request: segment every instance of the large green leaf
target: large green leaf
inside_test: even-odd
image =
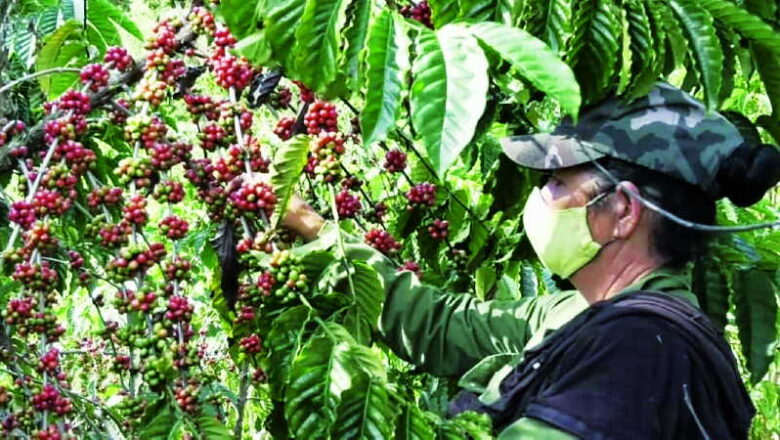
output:
[[[769,50],[759,46],[753,46],[754,62],[765,87],[766,93],[772,107],[772,117],[776,120],[780,120],[780,56],[773,53]]]
[[[362,79],[361,76],[361,63],[364,50],[368,45],[366,40],[369,30],[369,25],[373,3],[371,0],[355,0],[349,6],[347,10],[348,20],[349,24],[344,33],[344,37],[346,49],[341,52],[340,69],[348,76],[351,88],[356,90],[360,88]]]
[[[87,19],[89,24],[95,27],[101,38],[109,45],[120,45],[122,44],[118,28],[124,29],[127,33],[139,40],[143,40],[143,35],[133,20],[126,16],[123,11],[113,4],[108,0],[89,0],[87,10]]]
[[[306,164],[311,138],[307,136],[296,136],[296,137],[282,144],[275,153],[273,161],[273,167],[271,171],[270,181],[278,200],[272,219],[272,223],[276,229],[281,223],[282,215],[286,210],[288,202],[294,191],[303,168]]]
[[[692,291],[696,294],[700,307],[707,315],[716,327],[723,331],[727,323],[727,314],[729,306],[729,290],[727,280],[720,269],[720,265],[712,258],[697,260],[692,273]]]
[[[780,54],[780,34],[768,24],[758,17],[731,2],[723,0],[697,0],[698,4],[705,9],[716,19],[727,25],[744,37],[763,47],[770,49],[776,54]]]
[[[431,10],[431,19],[435,28],[440,28],[456,20],[460,10],[458,0],[428,0]]]
[[[462,19],[478,21],[492,21],[497,17],[498,0],[460,0],[460,6],[459,19]]]
[[[352,284],[355,290],[354,295],[354,313],[356,317],[355,322],[360,327],[354,334],[358,335],[369,334],[376,329],[380,314],[384,291],[380,277],[376,270],[364,262],[357,260],[350,263],[354,269],[354,273],[352,276]]]
[[[576,0],[573,5],[573,26],[574,32],[568,54],[571,66],[581,87],[583,100],[587,103],[592,103],[600,100],[613,85],[611,81],[615,74],[620,46],[620,40],[622,32],[620,11],[612,1],[606,0]]]
[[[292,69],[292,57],[296,30],[300,24],[300,21],[306,4],[306,0],[266,0],[266,8],[264,18],[266,40],[270,43],[274,51],[275,58],[281,61],[281,64],[288,69]]]
[[[342,393],[351,386],[350,375],[344,365],[344,354],[349,347],[350,342],[340,336],[344,335],[332,331],[332,327],[328,326],[309,341],[295,360],[290,371],[289,383],[285,395],[285,414],[292,434],[297,438],[305,439],[312,438],[325,438],[336,420],[336,411],[340,402]]]
[[[637,79],[644,79],[645,72],[653,72],[653,64],[655,57],[655,42],[649,16],[644,4],[641,0],[630,0],[625,3],[626,16],[628,23],[628,32],[630,40],[630,45],[632,61],[632,72],[633,76],[632,87],[634,87]],[[650,81],[655,81],[654,74]],[[645,85],[640,83],[639,88]]]
[[[146,425],[140,433],[140,438],[151,440],[164,440],[168,439],[168,434],[173,430],[176,420],[168,407],[165,407]]]
[[[485,22],[470,27],[475,36],[487,46],[498,53],[502,58],[508,62],[526,79],[537,89],[544,92],[559,101],[564,112],[571,115],[577,115],[580,107],[580,87],[571,68],[565,63],[541,41],[523,30],[495,23]]]
[[[417,406],[413,403],[409,403],[403,407],[402,411],[398,419],[396,426],[395,435],[397,440],[433,440],[436,436],[433,428]]]
[[[437,173],[441,176],[456,159],[465,146],[471,141],[477,124],[485,108],[488,84],[487,61],[485,56],[474,37],[464,27],[451,25],[434,32],[423,30],[419,33],[416,43],[417,56],[412,66],[413,80],[411,95],[411,116],[415,128],[422,138],[429,157]]]
[[[777,300],[775,294],[775,287],[770,276],[763,271],[753,269],[736,271],[734,288],[736,309],[736,321],[743,354],[747,362],[747,366],[750,373],[751,382],[756,383],[765,375],[774,356],[773,350],[777,338],[776,319],[778,311]]]
[[[524,6],[526,10],[524,16],[525,25],[524,29],[546,42],[554,52],[559,53],[564,50],[567,37],[570,31],[571,5],[569,1],[563,0],[551,0],[544,2],[539,1],[531,2],[527,2]]]
[[[342,394],[342,400],[338,410],[338,416],[331,437],[335,439],[389,439],[393,437],[393,422],[397,413],[389,398],[385,383],[377,377],[367,374],[357,374],[351,387]]]
[[[385,140],[388,131],[394,127],[400,106],[405,73],[409,68],[409,49],[410,41],[407,37],[402,25],[398,21],[394,13],[384,10],[374,21],[369,32],[367,43],[366,62],[366,88],[365,102],[360,120],[363,139],[366,145]]]
[[[273,399],[282,399],[284,389],[288,382],[290,367],[301,346],[303,334],[309,318],[309,311],[303,306],[296,306],[288,309],[274,319],[271,329],[264,342],[269,354],[269,359],[267,371]]]
[[[721,86],[723,66],[723,53],[713,25],[713,18],[693,0],[670,0],[670,4],[678,19],[687,38],[690,51],[704,89],[704,101],[708,109],[716,110]]]
[[[341,32],[346,21],[346,9],[349,2],[345,0],[308,0],[301,18],[300,24],[295,34],[296,44],[294,48],[294,55],[295,75],[314,90],[324,90],[337,76],[338,56],[341,40]]]
[[[219,4],[219,10],[226,24],[234,36],[239,40],[252,34],[257,30],[257,19],[255,16],[256,8],[258,0],[253,1],[241,0],[221,0]]]
[[[36,59],[36,70],[41,71],[57,67],[80,67],[86,64],[85,54],[86,48],[81,32],[82,28],[81,24],[75,21],[69,21],[43,40],[43,45]],[[59,73],[40,77],[39,82],[44,93],[50,98],[55,98],[67,89],[77,83],[79,78],[78,74],[72,73]]]
[[[203,414],[196,419],[196,423],[204,440],[230,440],[234,438],[234,436],[230,429],[214,417],[207,414]]]

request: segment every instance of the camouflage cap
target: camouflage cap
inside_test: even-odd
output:
[[[722,198],[722,193],[716,181],[716,176],[721,162],[744,142],[736,127],[723,116],[715,112],[708,113],[704,105],[681,90],[664,83],[657,83],[649,94],[632,102],[610,99],[584,112],[576,126],[566,119],[553,133],[516,136],[502,139],[503,152],[517,164],[534,169],[548,170],[569,167],[607,156],[633,163],[690,183],[700,188],[715,199]]]

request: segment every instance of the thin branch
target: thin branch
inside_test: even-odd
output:
[[[60,73],[79,73],[81,69],[73,68],[58,67],[44,70],[27,75],[10,82],[0,88],[0,95],[10,90],[17,85],[24,82],[43,76]]]

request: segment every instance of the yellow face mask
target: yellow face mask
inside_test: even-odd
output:
[[[529,197],[523,211],[523,222],[526,234],[533,248],[543,265],[553,273],[565,278],[569,277],[592,260],[603,246],[593,239],[587,220],[587,207],[594,203],[609,193],[602,193],[584,206],[558,210],[552,208],[543,201],[539,187],[535,187]]]

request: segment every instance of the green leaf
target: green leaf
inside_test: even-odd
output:
[[[300,24],[301,18],[306,4],[306,0],[265,0],[267,1],[264,19],[266,40],[268,41],[273,49],[276,59],[280,60],[282,65],[290,71],[292,68],[292,56],[295,39],[296,30]]]
[[[581,87],[583,100],[587,103],[592,103],[601,99],[613,85],[612,81],[617,65],[622,30],[620,15],[620,11],[612,1],[604,0],[576,0],[573,5],[573,34],[568,55],[573,70]]]
[[[744,37],[763,47],[770,49],[776,54],[780,54],[780,34],[768,24],[761,19],[733,3],[723,0],[697,0],[697,4],[706,10],[716,19],[725,24]]]
[[[690,51],[704,89],[704,102],[709,110],[716,110],[721,86],[723,65],[723,54],[715,30],[712,17],[692,0],[670,0],[670,4],[678,19],[687,38]]]
[[[397,440],[432,440],[436,437],[433,428],[417,406],[411,403],[404,406],[396,425],[395,435]]]
[[[456,20],[459,13],[459,0],[428,0],[431,10],[431,20],[435,28],[440,28]]]
[[[350,387],[350,375],[343,363],[343,354],[349,347],[349,341],[331,335],[329,326],[324,328],[325,332],[319,334],[311,339],[294,361],[285,395],[285,414],[292,434],[297,438],[325,438],[336,420],[336,411],[339,404],[342,392]]]
[[[476,37],[484,44],[496,52],[519,72],[521,76],[529,81],[534,87],[559,101],[563,110],[568,114],[577,116],[579,110],[580,102],[580,87],[571,68],[565,63],[541,41],[521,29],[495,23],[485,22],[475,25],[470,28]]]
[[[364,143],[369,146],[375,142],[386,140],[387,132],[395,125],[401,103],[401,95],[405,74],[409,67],[409,51],[410,41],[407,37],[401,24],[397,21],[394,13],[385,10],[375,19],[370,29],[367,42],[366,65],[366,89],[365,102],[360,120]]]
[[[351,387],[342,394],[342,400],[338,410],[338,416],[331,437],[335,439],[372,439],[379,440],[392,438],[393,421],[396,415],[396,411],[389,399],[385,383],[377,378],[367,374],[359,374],[355,378]]]
[[[470,411],[458,414],[454,419],[446,420],[441,424],[447,427],[450,432],[457,430],[459,434],[456,438],[470,438],[476,440],[489,440],[493,438],[491,421],[486,414],[482,414]]]
[[[345,72],[349,79],[349,84],[352,89],[357,90],[362,86],[361,69],[361,63],[364,50],[368,45],[366,40],[369,30],[369,24],[373,3],[371,0],[355,0],[348,7],[347,12],[349,24],[344,33],[344,38],[346,45],[346,49],[341,52],[340,71]]]
[[[761,380],[766,373],[773,358],[773,348],[777,338],[777,330],[775,325],[778,308],[772,278],[763,271],[754,269],[737,271],[734,284],[736,311],[736,320],[743,354],[747,361],[747,365],[752,383],[756,383]]]
[[[538,1],[534,2],[528,2],[525,6],[528,10],[524,15],[525,24],[523,28],[533,35],[541,39],[546,42],[552,51],[559,54],[566,47],[566,40],[570,30],[571,7],[570,2],[563,0],[550,0],[545,2]]]
[[[214,417],[209,415],[203,414],[195,420],[200,432],[203,436],[204,440],[232,440],[234,436],[230,429],[220,422]]]
[[[631,67],[633,77],[632,88],[636,83],[637,77],[643,77],[646,71],[653,72],[653,63],[655,55],[655,44],[653,31],[647,11],[643,2],[636,0],[631,0],[625,3],[625,8],[627,13],[628,29],[630,40],[630,44],[632,63]],[[653,83],[656,78],[652,78]]]
[[[121,45],[121,39],[118,30],[119,27],[124,30],[129,34],[139,40],[144,40],[143,35],[132,19],[125,15],[123,11],[113,4],[108,0],[89,0],[87,11],[87,19],[89,23],[95,27],[104,41],[109,45]]]
[[[257,31],[257,21],[255,17],[255,11],[259,0],[252,1],[242,0],[221,0],[219,4],[219,10],[225,23],[236,38],[240,40]]]
[[[435,171],[441,176],[471,140],[478,122],[485,108],[488,82],[486,57],[473,37],[465,28],[457,26],[446,26],[435,33],[425,30],[420,32],[416,43],[417,57],[412,64],[413,83],[411,93],[411,115],[415,129],[421,136]]]
[[[723,331],[727,323],[727,314],[729,306],[729,291],[727,279],[721,271],[720,266],[713,258],[706,258],[696,262],[692,274],[692,291],[696,294],[700,307],[707,315],[716,327]]]
[[[296,76],[311,88],[318,91],[323,89],[336,78],[341,37],[340,33],[346,21],[346,9],[349,2],[345,0],[308,0],[295,34],[296,44],[294,48],[294,62]]]
[[[81,36],[82,25],[75,21],[69,21],[43,40],[43,45],[36,59],[36,70],[41,71],[57,67],[80,67],[86,64],[85,54],[86,47]],[[78,81],[78,73],[58,73],[40,77],[39,82],[44,93],[50,98],[55,98]]]
[[[352,282],[355,290],[354,295],[354,310],[357,324],[364,328],[364,331],[357,330],[355,334],[368,334],[377,329],[378,320],[381,313],[381,307],[384,297],[384,289],[379,275],[375,269],[364,262],[359,260],[349,262],[354,267],[354,273],[352,276]]]
[[[289,378],[290,367],[301,346],[303,334],[309,318],[309,311],[303,306],[297,306],[288,309],[274,319],[271,329],[264,342],[269,354],[269,359],[267,371],[273,399],[281,399]]]
[[[239,54],[247,58],[252,64],[259,65],[264,65],[271,59],[272,51],[270,46],[265,38],[265,33],[260,32],[252,34],[238,41],[234,50]]]
[[[777,121],[780,121],[780,55],[776,55],[767,49],[759,46],[753,46],[753,57],[755,65],[763,82],[766,92],[768,98],[772,107],[772,118]]]
[[[496,0],[460,0],[460,10],[458,18],[461,19],[479,21],[493,21],[496,16],[496,10],[498,6]]]
[[[296,137],[282,144],[275,153],[271,172],[270,181],[278,200],[271,222],[278,229],[290,198],[294,191],[302,170],[306,163],[308,155],[311,138],[307,136],[296,136]]]
[[[164,407],[144,428],[140,433],[140,437],[148,440],[167,439],[169,433],[173,428],[176,420],[168,407]]]

